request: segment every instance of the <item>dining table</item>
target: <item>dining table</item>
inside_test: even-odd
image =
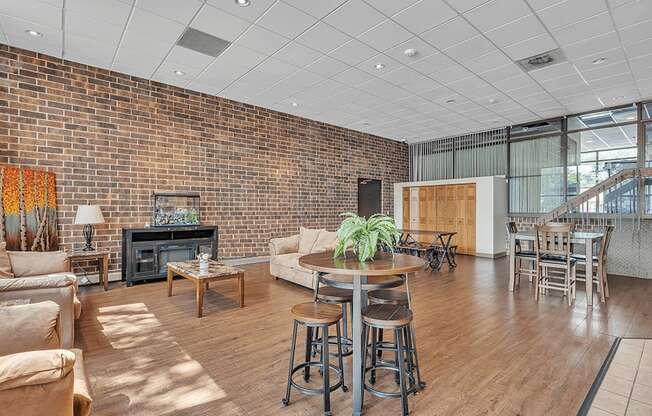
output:
[[[396,279],[383,279],[383,277],[402,275],[418,271],[424,267],[424,262],[421,258],[407,254],[386,252],[377,252],[372,260],[359,261],[356,255],[350,254],[345,257],[334,257],[332,251],[309,254],[299,257],[299,265],[317,273],[318,280],[325,284],[348,289],[352,289],[353,296],[352,303],[352,344],[353,348],[352,359],[352,384],[353,404],[352,415],[357,416],[362,415],[362,401],[364,372],[362,359],[364,350],[362,332],[362,308],[368,304],[367,291],[396,286]]]
[[[456,267],[455,256],[451,245],[453,238],[458,232],[452,231],[426,230],[399,229],[400,236],[397,246],[398,250],[425,250],[428,258],[428,265],[433,270],[440,270],[445,260],[447,261],[448,267],[452,269]],[[428,237],[429,243],[424,243],[421,241]]]
[[[520,231],[515,233],[511,233],[509,239],[509,283],[508,288],[511,293],[516,289],[516,245],[517,241],[535,242],[537,234],[533,231]],[[578,231],[571,232],[569,241],[573,245],[585,245],[584,254],[587,259],[592,259],[596,251],[594,246],[597,245],[604,236],[603,232],[591,232]],[[593,267],[586,267],[586,285],[587,308],[592,308],[593,304]]]

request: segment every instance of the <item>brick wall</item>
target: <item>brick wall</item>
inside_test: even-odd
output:
[[[268,238],[296,234],[300,225],[336,229],[339,212],[357,209],[357,177],[383,179],[383,210],[392,215],[393,183],[408,180],[408,161],[407,146],[398,142],[253,106],[30,52],[0,44],[0,163],[36,167],[56,171],[61,239],[66,247],[79,246],[83,240],[80,226],[72,225],[77,204],[100,204],[108,224],[96,227],[98,245],[112,249],[111,269],[118,269],[121,227],[141,227],[150,220],[152,191],[192,191],[201,193],[202,223],[220,225],[220,258],[266,255]]]

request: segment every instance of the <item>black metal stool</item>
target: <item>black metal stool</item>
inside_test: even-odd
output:
[[[291,386],[305,394],[314,395],[323,395],[324,407],[324,415],[331,415],[330,393],[341,387],[343,391],[347,391],[344,381],[342,351],[340,339],[341,336],[339,322],[342,316],[341,308],[333,304],[310,302],[295,305],[291,311],[294,318],[292,342],[286,393],[281,403],[286,406],[290,403]],[[338,366],[330,364],[329,345],[329,337],[321,337],[321,361],[311,361],[311,354],[314,342],[313,331],[320,328],[323,334],[328,334],[328,328],[332,325],[336,325]],[[310,380],[310,366],[318,367],[323,378],[323,388],[310,388],[297,384],[293,379],[294,374],[302,369],[305,383]],[[306,326],[306,338],[305,361],[295,366],[294,364],[297,334],[299,324]],[[337,373],[338,382],[331,386],[329,372],[330,368]]]
[[[351,355],[353,342],[348,336],[348,309],[352,307],[352,299],[353,295],[352,290],[326,286],[320,287],[317,285],[315,292],[315,300],[319,302],[333,304],[341,305],[342,313],[342,333],[339,339],[342,345],[342,355],[347,356]],[[314,339],[316,342],[313,356],[316,354],[320,339],[319,334],[319,328],[315,329]],[[336,344],[336,336],[329,336],[329,343],[332,345]]]
[[[412,351],[416,350],[412,345],[412,338],[410,334],[410,324],[412,320],[412,312],[404,306],[388,304],[378,304],[365,307],[362,311],[363,331],[363,345],[367,345],[371,331],[371,365],[367,368],[367,361],[368,347],[363,352],[364,374],[372,372],[369,383],[364,382],[364,390],[379,397],[400,397],[404,416],[409,414],[408,403],[408,395],[417,391],[418,387],[415,377],[415,365]],[[379,347],[377,340],[377,332],[381,329],[394,331],[395,339],[395,348],[385,345],[381,347],[386,350],[392,350],[397,354],[394,362],[378,360],[376,354]],[[380,369],[395,371],[398,375],[400,389],[399,392],[387,392],[372,387],[375,383],[375,372]]]

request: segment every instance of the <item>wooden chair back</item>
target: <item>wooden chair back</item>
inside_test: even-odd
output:
[[[602,239],[599,252],[599,260],[606,261],[609,246],[614,227],[613,225],[609,225],[605,227],[604,233],[604,237]]]
[[[536,232],[535,247],[536,254],[539,259],[542,255],[563,256],[570,260],[571,245],[570,242],[570,234],[573,228],[572,224],[564,223],[549,223],[545,225],[537,225],[535,228]]]
[[[506,227],[508,235],[509,234],[514,234],[518,232],[518,229],[516,225],[516,222],[512,221],[506,223]]]

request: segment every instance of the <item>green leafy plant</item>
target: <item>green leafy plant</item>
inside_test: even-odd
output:
[[[351,247],[361,262],[368,260],[372,260],[376,253],[379,244],[383,244],[388,248],[393,251],[394,247],[400,236],[396,226],[392,218],[381,214],[377,214],[373,215],[367,219],[350,212],[347,212],[339,215],[345,218],[337,231],[338,242],[334,252],[334,258],[341,256],[346,257],[346,248]]]

